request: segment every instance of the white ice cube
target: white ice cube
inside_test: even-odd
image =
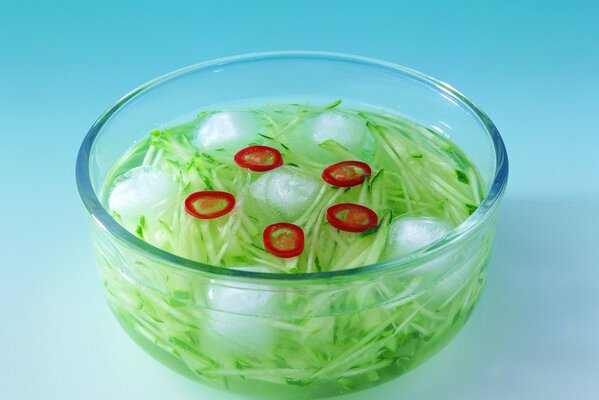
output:
[[[335,111],[331,111],[321,114],[312,121],[311,132],[312,138],[317,145],[331,139],[340,144],[355,154],[359,154],[363,148],[370,131],[366,126],[365,121],[355,116]]]
[[[237,151],[247,146],[253,141],[257,139],[260,125],[256,114],[248,111],[222,111],[206,116],[199,127],[195,137],[191,140],[193,145],[202,149],[213,149],[224,148],[233,151]]]
[[[178,185],[167,175],[160,171],[148,166],[140,166],[127,171],[116,179],[111,189],[108,200],[108,207],[110,211],[114,211],[120,215],[125,226],[130,228],[129,224],[137,224],[141,215],[150,214],[162,206],[167,202],[176,198],[178,191]]]
[[[435,282],[428,290],[426,296],[431,299],[430,306],[439,306],[445,303],[471,279],[478,279],[472,276],[473,270],[478,264],[478,258],[463,257],[460,252],[451,252],[439,256],[427,262],[420,267],[424,275],[427,271],[435,278]],[[445,237],[455,226],[451,223],[440,219],[429,217],[403,217],[394,221],[390,228],[387,247],[387,258],[398,257],[426,246]]]
[[[208,291],[208,305],[210,309],[209,317],[204,326],[207,342],[215,342],[215,348],[218,354],[228,350],[238,355],[258,355],[270,349],[273,345],[273,338],[275,333],[269,320],[266,316],[271,314],[273,307],[273,296],[268,287],[261,285],[250,287],[230,287],[222,285],[213,285]]]
[[[430,217],[401,217],[394,221],[390,228],[387,246],[387,255],[389,258],[398,257],[426,246],[444,237],[453,229],[453,225],[446,221]]]
[[[315,199],[319,186],[319,182],[295,170],[288,167],[279,167],[264,174],[251,184],[249,191],[250,198],[248,204],[248,212],[258,218],[266,218],[271,220],[282,219],[282,222],[290,222],[302,215],[302,214]]]
[[[442,266],[447,272],[429,289],[430,293],[433,298],[433,305],[441,304],[452,298],[457,292],[463,290],[466,285],[472,285],[479,277],[476,269],[480,266],[478,258],[457,260],[447,257],[443,259],[446,262]]]
[[[214,285],[209,288],[208,293],[208,301],[211,308],[213,309],[231,313],[254,314],[260,314],[262,310],[269,302],[271,294],[264,285],[252,287],[245,287],[237,288],[224,285]],[[256,272],[269,272],[264,269]]]

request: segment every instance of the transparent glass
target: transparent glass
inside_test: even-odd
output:
[[[102,115],[91,128],[82,145],[77,162],[77,181],[81,197],[91,216],[92,233],[102,285],[112,311],[129,335],[145,350],[166,365],[191,379],[228,391],[270,398],[315,398],[342,394],[376,385],[409,371],[444,346],[466,322],[478,301],[485,281],[497,210],[506,185],[508,168],[505,149],[499,133],[485,113],[453,88],[427,76],[390,63],[348,55],[307,52],[277,52],[246,55],[212,61],[176,71],[134,90]],[[147,244],[121,227],[107,212],[101,202],[104,179],[112,166],[133,144],[158,127],[186,121],[205,109],[274,103],[303,102],[322,104],[341,98],[345,107],[391,111],[447,136],[465,151],[481,172],[487,194],[477,211],[445,238],[406,256],[359,268],[333,272],[302,274],[273,274],[224,269],[181,258]]]

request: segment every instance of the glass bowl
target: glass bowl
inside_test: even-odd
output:
[[[95,122],[82,143],[77,162],[77,183],[83,201],[91,217],[91,229],[101,284],[112,311],[127,333],[145,350],[168,367],[192,379],[223,390],[254,396],[277,398],[312,398],[338,395],[377,385],[406,373],[439,350],[460,330],[475,308],[485,282],[497,211],[506,185],[508,169],[506,151],[498,131],[483,111],[449,85],[392,63],[348,55],[313,52],[278,52],[245,55],[211,61],[176,71],[145,84],[121,99]],[[275,103],[304,102],[324,104],[341,98],[345,107],[365,107],[395,113],[443,134],[460,146],[480,170],[487,194],[479,208],[445,238],[408,255],[364,267],[332,272],[300,274],[274,274],[220,268],[184,259],[147,244],[120,226],[103,207],[103,181],[113,165],[133,144],[155,129],[188,120],[204,109],[258,104],[266,101]]]

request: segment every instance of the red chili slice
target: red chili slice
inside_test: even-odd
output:
[[[341,203],[329,207],[326,214],[327,220],[332,226],[338,229],[351,232],[362,232],[374,227],[378,224],[378,216],[374,211],[367,207],[352,203]]]
[[[250,146],[243,149],[236,153],[233,160],[241,167],[257,172],[264,172],[278,167],[283,164],[282,156],[278,150],[272,147],[256,145],[257,146]]]
[[[322,174],[322,178],[328,183],[334,186],[341,187],[349,187],[361,184],[365,179],[365,177],[371,175],[371,169],[369,165],[363,162],[357,161],[344,161],[329,166],[325,168]]]
[[[283,258],[290,258],[298,256],[303,252],[304,246],[304,233],[301,227],[288,223],[277,223],[267,226],[263,232],[263,242],[266,249],[268,251],[274,255]]]
[[[213,219],[227,214],[235,207],[235,198],[231,193],[219,191],[200,191],[190,194],[185,201],[185,210],[191,215],[200,219]]]

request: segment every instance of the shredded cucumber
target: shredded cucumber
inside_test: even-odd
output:
[[[351,202],[371,207],[380,217],[380,227],[404,215],[440,217],[457,226],[475,210],[482,196],[480,178],[473,164],[447,139],[408,121],[380,113],[336,109],[331,121],[341,120],[346,126],[370,132],[361,150],[353,152],[322,133],[327,126],[318,126],[320,143],[310,141],[310,128],[340,102],[319,108],[295,105],[263,108],[257,111],[220,113],[218,118],[210,118],[216,113],[203,113],[194,121],[181,125],[156,131],[126,154],[109,175],[106,185],[108,197],[126,170],[141,166],[167,174],[179,187],[178,195],[146,214],[135,216],[136,221],[143,217],[145,224],[128,224],[120,209],[111,210],[129,230],[150,243],[180,256],[201,262],[225,267],[246,266],[265,266],[274,272],[297,273],[346,269],[385,259],[385,236],[381,234],[372,237],[338,232],[327,223],[325,216],[326,208],[336,202]],[[257,144],[273,147],[280,151],[286,164],[281,170],[268,173],[249,172],[236,164],[227,148],[198,148],[196,136],[203,120],[209,119],[211,135],[215,136],[214,119],[228,125],[223,128],[231,135],[237,115],[243,115],[242,122],[247,123],[248,115],[254,115],[257,122],[249,124],[255,135],[242,134],[248,145]],[[306,235],[306,249],[300,257],[292,262],[275,257],[263,251],[260,233],[269,223],[288,222],[302,226]],[[231,192],[239,204],[232,213],[214,220],[196,220],[182,211],[183,200],[194,191],[214,190]],[[332,163],[345,160],[362,160],[372,167],[372,175],[357,188],[337,188],[321,181],[322,170]],[[278,188],[293,179],[294,192]],[[262,193],[256,201],[256,185]],[[310,152],[317,147],[319,157]]]
[[[307,181],[299,209],[287,214],[273,207],[265,208],[252,195],[252,187],[264,173],[249,172],[234,163],[230,148],[202,149],[194,146],[197,129],[211,113],[203,113],[187,124],[155,131],[125,154],[107,176],[104,197],[106,205],[120,176],[137,167],[150,168],[168,176],[177,186],[178,194],[132,216],[110,209],[117,221],[146,242],[182,257],[220,267],[294,274],[351,269],[386,259],[388,252],[392,223],[403,216],[437,218],[457,226],[472,214],[485,194],[479,174],[467,157],[449,139],[397,116],[374,112],[339,109],[339,101],[320,107],[300,105],[271,106],[245,111],[256,115],[259,127],[249,144],[267,145],[280,150],[287,169],[302,175]],[[94,240],[101,279],[111,308],[130,335],[152,355],[186,376],[225,390],[272,398],[312,398],[342,394],[375,385],[407,372],[439,349],[459,330],[473,310],[484,284],[493,230],[487,227],[454,249],[407,271],[385,271],[317,281],[246,280],[224,276],[220,280],[206,273],[172,265],[143,254],[110,236],[103,228],[94,225]],[[310,121],[333,109],[368,128],[368,136],[359,150],[351,150],[332,139],[299,145],[298,135],[309,138]],[[305,249],[300,258],[280,259],[264,249],[261,239],[262,229],[271,222],[290,222],[301,226],[305,233]],[[330,205],[349,201],[367,206],[377,213],[380,221],[376,227],[363,233],[340,232],[328,224],[324,214]],[[182,205],[188,194],[202,190],[218,190],[233,193],[238,203],[232,212],[214,220],[199,220],[188,216]],[[370,164],[373,173],[358,187],[335,188],[320,179],[324,167],[342,160],[358,160]],[[277,199],[295,207],[282,191]]]

